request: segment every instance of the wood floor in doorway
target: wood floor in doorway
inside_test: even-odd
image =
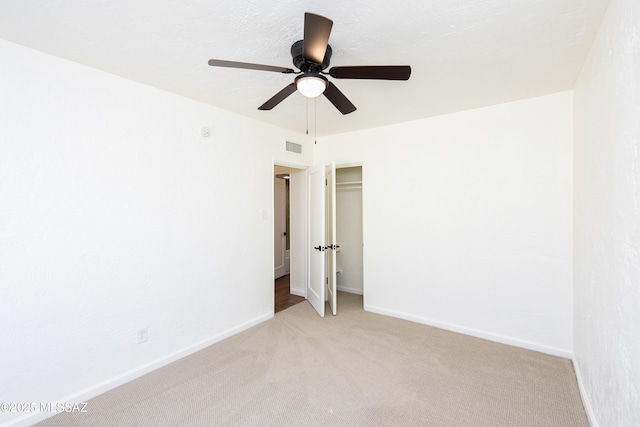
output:
[[[305,301],[305,298],[300,296],[290,294],[290,275],[286,275],[282,277],[275,280],[275,288],[274,309],[275,313],[276,313],[299,303]]]

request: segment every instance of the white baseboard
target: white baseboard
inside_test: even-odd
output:
[[[548,346],[527,341],[511,337],[457,325],[416,316],[365,304],[364,309],[371,312],[427,325],[439,328],[496,342],[536,351],[543,353],[568,359],[572,359],[573,355],[571,351]]]
[[[337,286],[337,290],[340,291],[354,294],[363,295],[363,290],[358,288],[354,288],[346,286]]]
[[[292,294],[298,296],[305,297],[306,299],[306,289],[296,289],[292,287],[291,289],[290,287],[290,294]]]
[[[594,411],[584,385],[580,368],[574,355],[572,359],[572,363],[577,380],[579,390],[583,405],[585,409],[586,414],[591,427],[598,427],[598,424],[596,420]]]
[[[248,321],[236,327],[232,328],[172,353],[94,385],[86,389],[59,399],[54,402],[66,402],[75,403],[84,402],[90,399],[160,368],[173,362],[190,355],[207,347],[243,331],[274,317],[273,310],[258,317]],[[15,427],[30,426],[38,422],[55,415],[55,413],[31,413],[19,418],[14,419],[5,424],[1,427]]]

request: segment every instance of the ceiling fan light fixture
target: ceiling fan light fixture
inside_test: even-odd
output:
[[[314,73],[312,74],[305,74],[297,77],[295,81],[297,89],[302,95],[308,98],[314,98],[320,95],[324,92],[327,87],[328,83],[327,79],[323,76],[319,74]]]
[[[261,105],[257,110],[266,111],[271,110],[292,94],[297,91],[307,98],[316,98],[323,93],[327,100],[344,115],[357,111],[355,105],[331,82],[324,76],[329,75],[335,79],[384,80],[408,80],[411,74],[411,66],[405,65],[341,66],[328,69],[333,50],[328,43],[333,21],[325,17],[307,12],[304,16],[304,38],[293,43],[290,50],[294,66],[299,71],[289,68],[260,64],[214,59],[208,61],[209,66],[257,70],[297,75],[294,82],[290,83]]]

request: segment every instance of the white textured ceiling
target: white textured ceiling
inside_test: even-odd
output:
[[[209,67],[206,60],[213,58],[291,67],[290,45],[303,37],[303,12],[317,13],[335,21],[329,42],[333,49],[332,65],[412,65],[412,75],[409,81],[332,80],[359,110],[343,117],[324,97],[317,98],[317,135],[327,135],[416,119],[571,89],[608,4],[608,0],[329,0],[317,1],[271,0],[18,0],[0,0],[0,38],[36,49],[298,132],[306,130],[307,101],[296,92],[271,111],[258,111],[257,107],[293,80],[293,76],[269,72]],[[314,100],[307,106],[313,121]]]

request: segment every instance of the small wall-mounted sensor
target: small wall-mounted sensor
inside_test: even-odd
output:
[[[205,127],[207,126],[201,128],[201,135],[204,137],[209,137],[211,133],[209,127]]]
[[[138,330],[137,333],[137,343],[140,344],[147,342],[148,338],[148,330],[145,326],[144,328]]]

